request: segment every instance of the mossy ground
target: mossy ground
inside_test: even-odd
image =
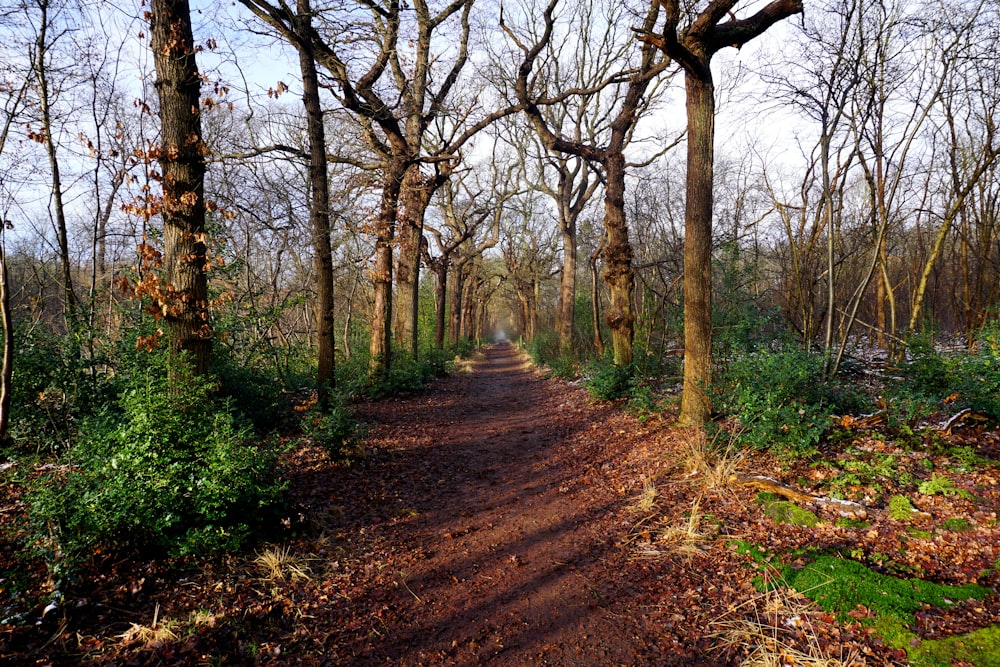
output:
[[[842,622],[852,621],[852,612],[866,609],[869,614],[861,623],[872,624],[887,646],[905,650],[912,665],[916,667],[948,667],[955,661],[966,661],[978,667],[1000,667],[1000,627],[995,626],[940,640],[921,640],[910,628],[916,620],[914,614],[927,606],[946,608],[961,600],[980,599],[991,593],[990,589],[972,584],[949,586],[914,578],[903,579],[878,573],[855,561],[831,554],[820,554],[800,568],[794,568],[783,563],[773,555],[753,545],[742,543],[736,547],[774,575],[771,585],[782,585],[797,590]]]
[[[798,526],[813,527],[821,521],[816,514],[808,510],[804,509],[789,501],[785,500],[774,494],[765,492],[757,495],[757,502],[763,506],[765,514],[777,523]]]

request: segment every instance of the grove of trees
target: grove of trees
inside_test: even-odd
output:
[[[267,431],[278,396],[317,389],[312,428],[339,443],[337,412],[353,392],[390,390],[485,339],[515,339],[560,372],[610,373],[659,390],[682,382],[679,424],[700,428],[726,407],[713,405],[716,369],[739,354],[797,348],[819,360],[824,380],[833,380],[862,353],[899,364],[912,356],[916,340],[975,346],[1000,300],[1000,170],[995,111],[1000,101],[1000,6],[990,0],[772,0],[766,3],[731,0],[505,0],[241,0],[236,3],[27,0],[0,9],[0,269],[5,347],[0,436],[11,450],[73,453],[85,417],[141,386],[163,353],[164,392],[177,396],[208,382]]]

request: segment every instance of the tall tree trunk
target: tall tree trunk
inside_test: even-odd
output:
[[[435,348],[439,350],[443,349],[444,345],[446,322],[446,311],[448,279],[448,262],[442,259],[431,267],[437,278],[437,284],[435,288]]]
[[[0,249],[0,322],[2,322],[3,347],[2,364],[0,368],[0,446],[7,445],[12,387],[13,355],[14,335],[10,304],[5,236],[6,221],[0,220]]]
[[[419,287],[420,253],[424,216],[434,190],[433,183],[421,173],[419,164],[413,164],[406,170],[400,195],[401,211],[401,225],[399,231],[399,251],[396,263],[396,277],[395,339],[402,346],[408,347],[413,358],[417,358],[419,343],[418,327],[419,313]]]
[[[317,351],[318,366],[316,379],[319,403],[322,408],[328,404],[329,390],[335,383],[334,278],[331,239],[329,192],[324,121],[319,94],[319,88],[314,49],[311,37],[311,11],[310,0],[297,0],[297,20],[296,31],[300,37],[297,47],[303,83],[303,103],[306,111],[309,148],[310,220],[314,244],[317,298],[316,303]]]
[[[600,299],[598,277],[598,268],[597,263],[601,253],[603,251],[604,237],[602,236],[601,242],[595,249],[589,260],[591,275],[591,315],[593,331],[593,341],[596,352],[598,356],[603,356],[605,351],[604,342],[600,324]]]
[[[189,366],[197,376],[209,371],[212,337],[208,307],[204,184],[206,148],[202,139],[199,111],[201,79],[196,64],[189,5],[187,0],[151,0],[151,43],[157,77],[155,85],[160,100],[161,144],[159,151],[163,189],[161,208],[164,224],[165,300],[161,305],[168,327],[172,351],[190,353]]]
[[[625,159],[622,151],[615,151],[615,155],[609,155],[605,161],[605,244],[603,254],[605,265],[604,279],[609,288],[611,302],[605,317],[611,331],[614,364],[619,367],[631,364],[633,359],[634,315],[632,299],[634,288],[633,252],[629,239],[624,207],[625,177]]]
[[[464,285],[467,275],[465,269],[467,262],[466,260],[461,260],[455,264],[449,292],[449,330],[450,342],[454,347],[458,344],[461,334],[461,314],[462,310]]]
[[[684,330],[685,336],[684,377],[679,426],[700,427],[711,417],[710,397],[712,334],[711,309],[712,284],[711,261],[713,189],[714,115],[714,87],[707,61],[702,73],[686,72],[685,79],[687,107],[687,177],[684,258]]]
[[[48,0],[39,1],[40,20],[35,47],[35,73],[38,86],[38,99],[44,140],[51,173],[51,194],[55,220],[56,241],[58,246],[63,292],[63,308],[68,327],[77,301],[73,286],[68,243],[68,237],[60,170],[52,123],[46,58],[48,51]]]
[[[373,375],[385,375],[391,369],[393,259],[392,247],[395,234],[395,226],[403,177],[408,165],[406,160],[392,157],[386,164],[376,230],[375,261],[372,277],[374,295],[371,325],[370,354],[370,370]]]
[[[577,247],[576,219],[572,218],[563,220],[561,225],[563,258],[557,318],[557,327],[560,352],[564,354],[571,354],[573,349],[574,335],[574,319],[576,287]]]

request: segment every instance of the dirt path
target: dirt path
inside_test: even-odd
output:
[[[623,552],[613,544],[617,531],[612,524],[626,502],[603,475],[623,452],[617,447],[607,449],[591,432],[614,427],[615,410],[590,405],[571,386],[562,394],[536,375],[509,344],[488,348],[473,374],[443,380],[428,395],[408,400],[367,405],[362,415],[379,423],[370,440],[378,461],[370,471],[392,498],[377,540],[387,548],[381,568],[392,572],[392,587],[367,592],[362,606],[370,606],[380,623],[363,637],[350,637],[342,655],[357,664],[399,664],[610,665],[667,664],[665,652],[653,641],[633,603],[634,592],[621,576]]]

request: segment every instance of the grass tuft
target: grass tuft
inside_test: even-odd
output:
[[[311,581],[311,570],[305,560],[292,554],[287,546],[285,547],[271,547],[259,554],[254,562],[264,575],[264,579],[270,582],[289,580],[294,581]]]

